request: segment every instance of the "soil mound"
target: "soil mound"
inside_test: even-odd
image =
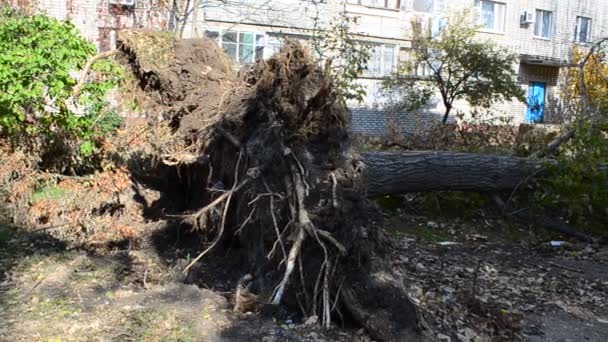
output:
[[[142,88],[149,94],[157,106],[154,110],[168,119],[175,120],[174,126],[178,127],[180,118],[195,111],[208,113],[217,111],[217,107],[225,91],[231,87],[235,80],[235,76],[228,60],[219,48],[213,41],[206,39],[188,39],[178,40],[167,33],[160,32],[133,30],[124,30],[119,35],[119,44],[138,79]]]

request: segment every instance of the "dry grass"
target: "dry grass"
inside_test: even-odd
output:
[[[154,70],[162,70],[168,67],[170,61],[175,58],[173,51],[173,46],[176,40],[175,36],[171,32],[165,31],[129,30],[121,30],[118,35],[119,41],[133,51],[138,57],[139,63],[143,71]]]

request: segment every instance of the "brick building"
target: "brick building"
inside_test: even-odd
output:
[[[608,1],[600,0],[346,0],[346,10],[351,15],[359,17],[358,25],[354,29],[358,39],[372,44],[374,48],[365,73],[357,80],[367,88],[367,95],[363,103],[350,103],[353,113],[353,132],[371,135],[385,135],[390,122],[394,122],[402,129],[413,131],[440,120],[443,110],[441,102],[437,97],[420,113],[390,113],[384,106],[386,95],[381,92],[381,83],[407,55],[411,45],[413,25],[422,25],[425,30],[436,31],[453,12],[468,8],[483,27],[479,32],[479,38],[492,40],[518,54],[520,59],[513,67],[522,86],[528,95],[528,103],[513,101],[494,106],[493,110],[499,115],[509,117],[514,125],[525,122],[550,123],[558,121],[560,79],[571,60],[572,46],[585,44],[607,34],[608,20],[601,14],[608,13]],[[184,37],[206,36],[216,40],[237,65],[250,63],[259,58],[266,58],[279,49],[285,38],[295,38],[305,42],[311,39],[319,27],[323,27],[342,10],[342,0],[201,0],[197,11],[190,8],[180,31]],[[88,39],[97,43],[101,51],[115,46],[115,31],[122,28],[140,27],[162,29],[170,28],[175,25],[172,4],[187,2],[180,0],[171,1],[153,0],[36,0],[38,9],[58,18],[72,20]],[[453,111],[467,113],[470,109],[466,103],[457,103]]]

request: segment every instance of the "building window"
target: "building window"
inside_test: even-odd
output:
[[[591,41],[591,20],[590,18],[578,16],[576,21],[575,36],[575,41],[578,42],[583,42],[583,43]]]
[[[221,32],[217,31],[207,30],[204,34],[209,38],[215,40],[228,56],[234,64],[242,65],[252,63],[259,59],[263,58],[265,35],[251,32],[227,31]]]
[[[413,5],[414,12],[415,11],[429,13],[433,12],[434,6],[434,0],[414,0]]]
[[[476,0],[476,6],[480,11],[480,17],[479,21],[482,26],[486,29],[494,31],[503,32],[505,28],[505,24],[506,4],[498,2],[492,1],[480,0]]]
[[[534,33],[536,37],[551,38],[552,32],[552,12],[548,11],[540,10],[536,10],[536,17]]]
[[[352,4],[361,5],[371,7],[391,9],[399,9],[400,4],[400,0],[348,0],[347,3]]]
[[[364,77],[382,77],[390,75],[395,70],[396,62],[396,55],[395,57],[396,46],[387,44],[378,44],[371,47],[371,54],[363,74]]]

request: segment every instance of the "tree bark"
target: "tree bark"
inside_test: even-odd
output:
[[[445,107],[446,107],[443,118],[442,119],[442,123],[445,124],[447,123],[449,117],[450,111],[451,113],[452,105],[450,104],[448,104],[444,102]]]
[[[361,154],[366,168],[366,172],[368,191],[368,197],[414,192],[437,191],[447,190],[456,191],[469,191],[482,192],[508,190],[513,189],[543,167],[543,162],[525,158],[457,152],[373,152]]]

